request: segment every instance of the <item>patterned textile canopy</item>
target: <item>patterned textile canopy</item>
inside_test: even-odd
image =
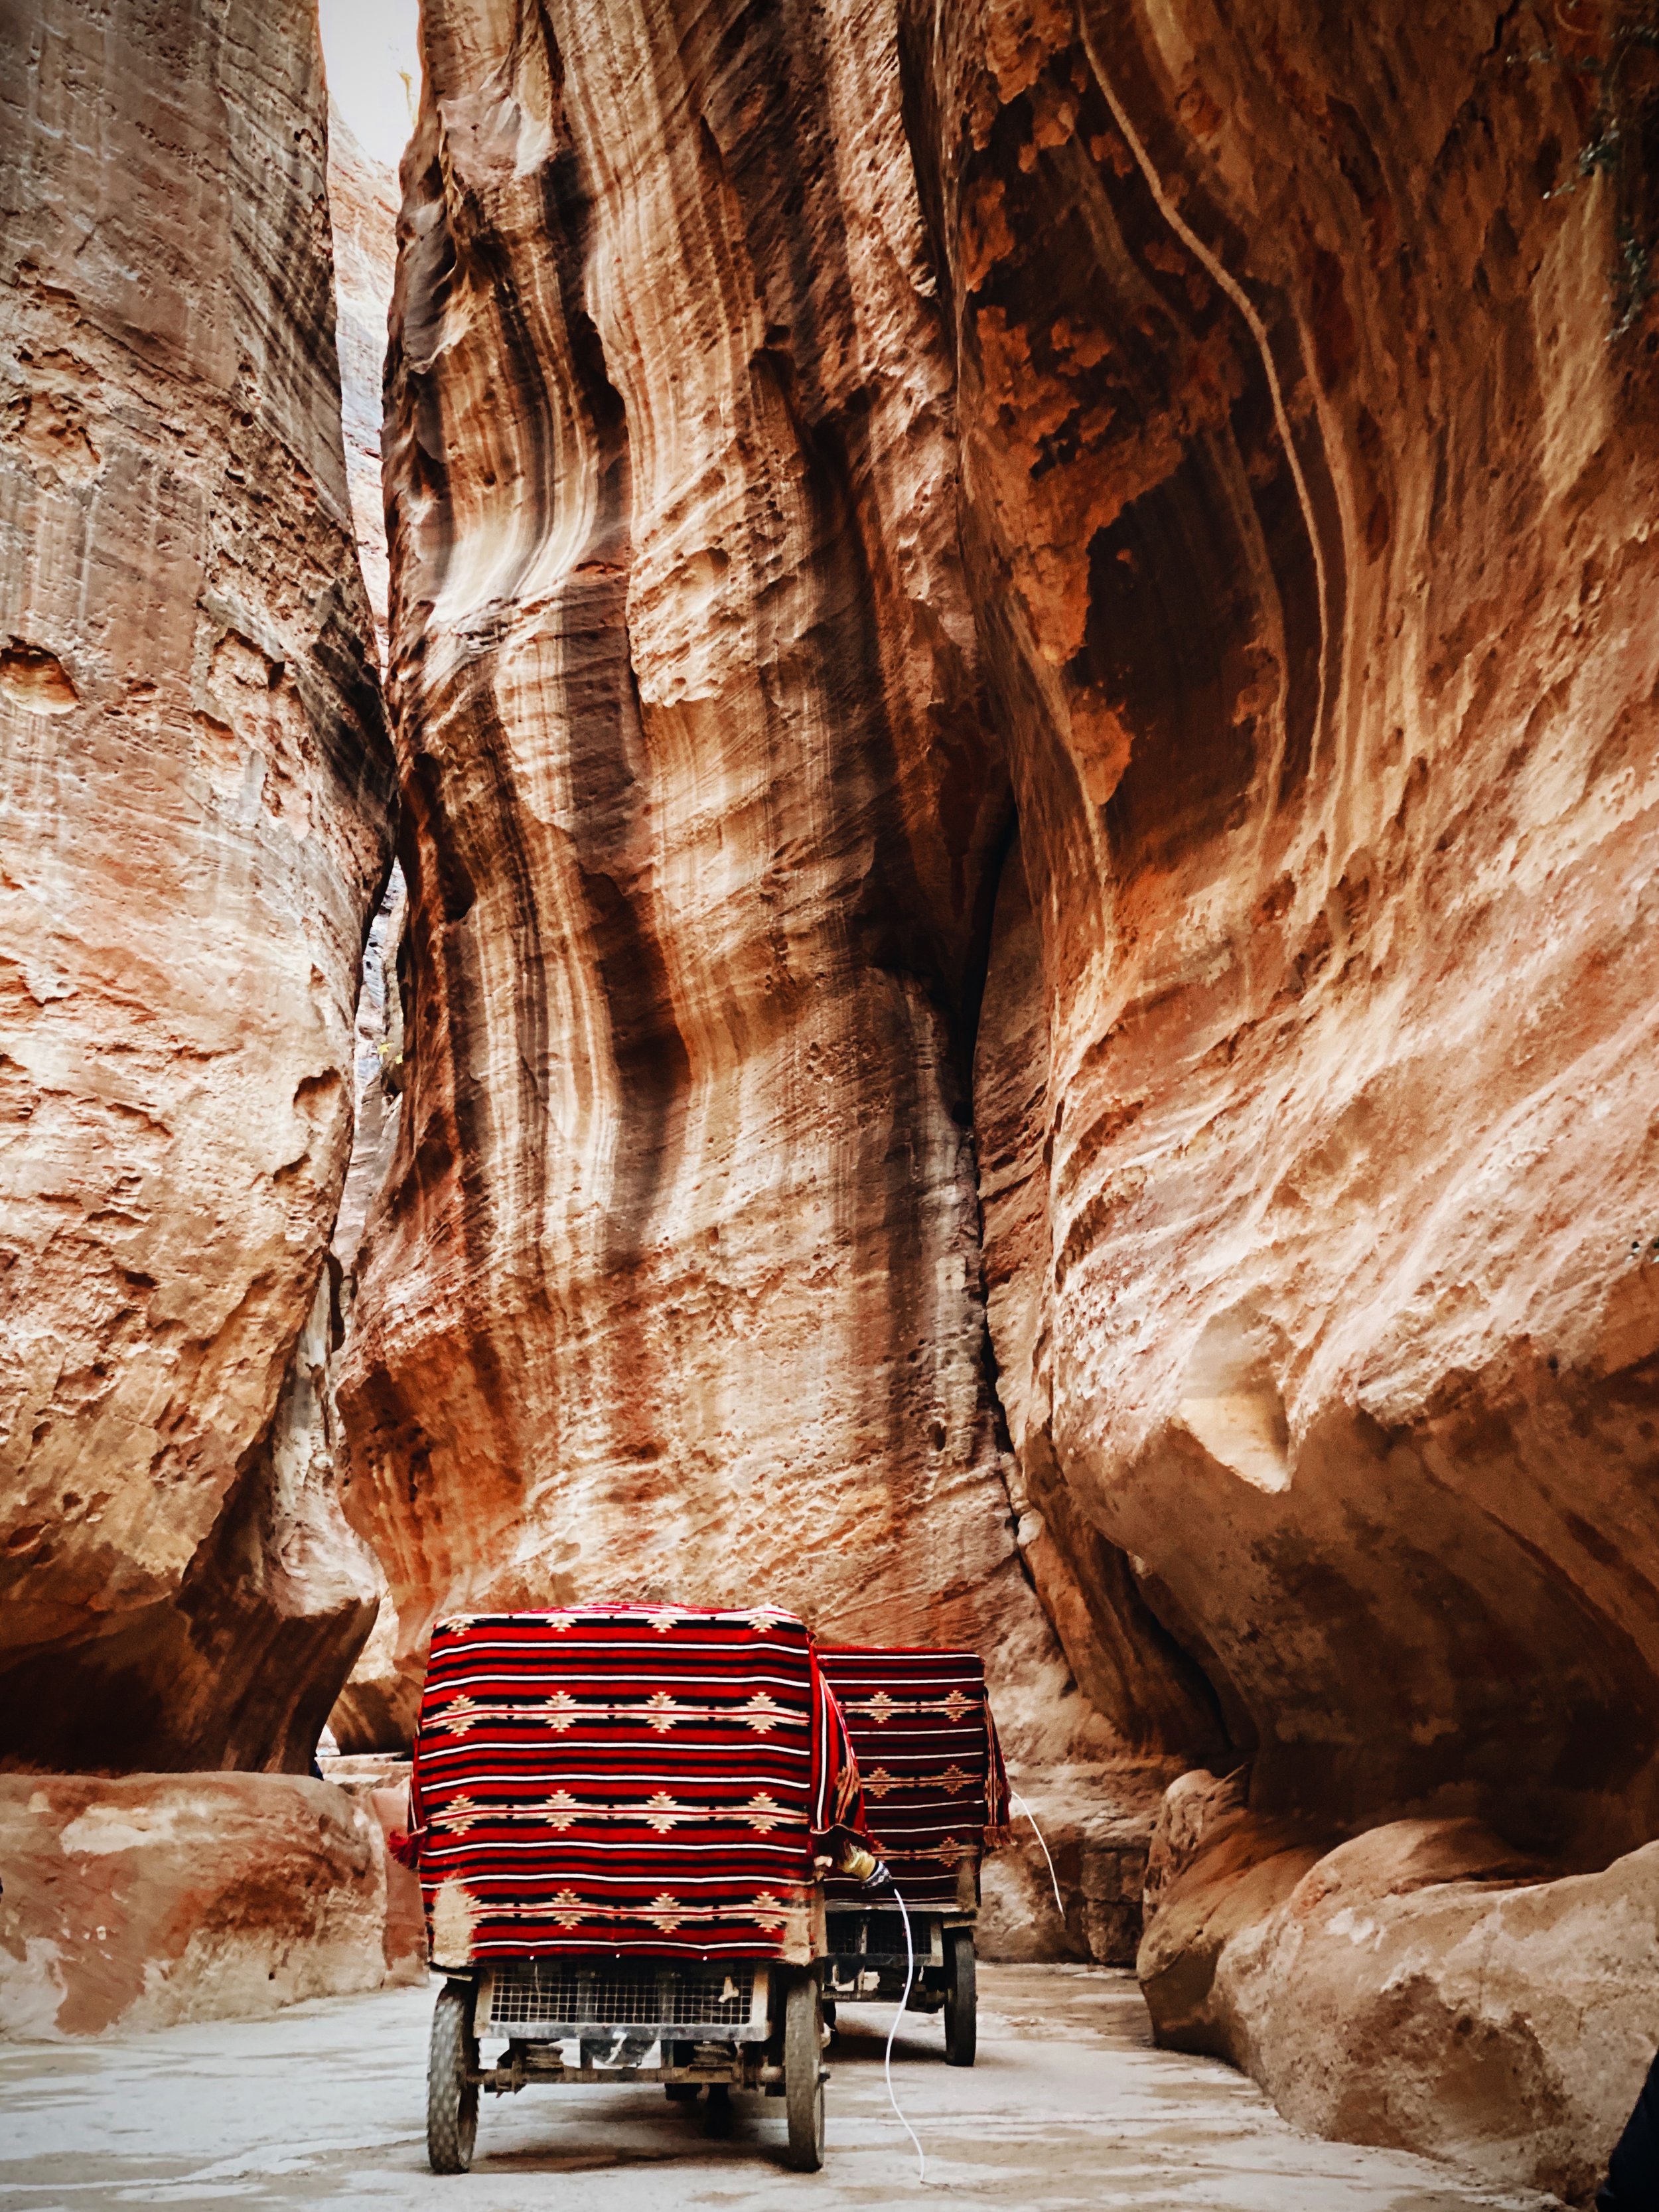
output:
[[[1007,1781],[978,1655],[963,1650],[823,1645],[818,1650],[822,1669],[839,1698],[859,1765],[872,1836],[908,1909],[965,1911],[977,1905],[981,1853],[1007,1840]],[[872,1901],[854,1886],[831,1879],[829,1902]]]
[[[451,1617],[434,1630],[414,1751],[411,1831],[398,1853],[420,1872],[433,1963],[445,1967],[563,1953],[806,1960],[817,1954],[817,1878],[849,1836],[864,1836],[856,1763],[805,1626],[777,1608],[712,1612],[653,1605],[604,1604],[566,1610]]]

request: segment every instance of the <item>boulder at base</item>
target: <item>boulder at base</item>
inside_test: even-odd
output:
[[[167,2026],[184,2020],[257,2014],[302,1999],[376,1989],[388,1977],[386,1856],[374,1812],[333,1785],[295,1777],[228,1773],[123,1777],[0,1775],[0,2036],[55,2039]]]
[[[1659,1843],[1626,1855],[1601,1872],[1565,1875],[1528,1859],[1475,1820],[1398,1820],[1325,1850],[1247,1810],[1240,1790],[1191,1775],[1171,1790],[1154,1844],[1139,1972],[1160,2045],[1225,2057],[1253,2074],[1291,2121],[1316,2134],[1446,2158],[1498,2184],[1544,2189],[1579,2202],[1595,2186],[1659,2045]]]

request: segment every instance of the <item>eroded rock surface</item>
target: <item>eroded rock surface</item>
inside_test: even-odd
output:
[[[1098,1537],[1207,1680],[1255,1809],[1350,1826],[1414,1812],[1483,1817],[1519,1844],[1593,1864],[1659,1826],[1655,1224],[1656,586],[1651,331],[1617,276],[1620,235],[1653,241],[1653,184],[1638,156],[1582,174],[1577,156],[1613,112],[1653,114],[1651,50],[1599,13],[1565,46],[1522,9],[1225,11],[1189,0],[1175,11],[957,3],[902,9],[918,151],[956,349],[966,571],[1008,740],[1027,898],[1004,875],[977,1053],[988,1279],[1003,1400],[1031,1503],[1086,1596]]]
[[[1023,1770],[1009,1843],[985,1860],[975,1948],[980,1958],[1024,1962],[1066,1958],[1112,1966],[1133,1965],[1143,1931],[1143,1901],[1149,1848],[1162,1808],[1157,1769],[1119,1761],[1104,1769],[1076,1763],[1054,1770]]]
[[[404,1099],[388,1200],[370,1225],[339,1396],[352,1436],[351,1513],[388,1568],[410,1675],[439,1607],[635,1591],[718,1604],[770,1597],[841,1638],[966,1641],[985,1650],[1005,1722],[1051,1753],[1120,1744],[1074,1692],[1013,1545],[980,1294],[966,1019],[1006,781],[981,709],[972,617],[958,556],[950,380],[902,119],[894,20],[878,6],[697,15],[613,4],[490,9],[447,0],[425,10],[426,99],[408,160],[386,448],[392,571],[390,678],[400,734],[410,891]]]
[[[408,1916],[388,1917],[388,1861],[377,1808],[328,1784],[282,1776],[140,1774],[112,1779],[62,1776],[0,1777],[0,1850],[5,1888],[0,1901],[0,2035],[55,2039],[159,2028],[183,2020],[252,2015],[307,1998],[372,1990],[410,1971]]]
[[[351,1030],[364,924],[385,878],[392,776],[346,500],[324,179],[325,108],[313,13],[296,0],[167,9],[45,5],[9,11],[0,38],[7,156],[0,343],[0,747],[3,747],[0,957],[7,1147],[0,1248],[6,1310],[0,1340],[0,1759],[42,1767],[302,1766],[374,1613],[372,1568],[337,1510],[320,1376],[329,1325],[325,1263],[350,1142]]]
[[[1372,9],[1333,29],[1305,8],[1165,10],[961,6],[903,10],[926,198],[945,255],[957,359],[965,558],[1009,741],[1020,834],[1000,887],[975,1069],[988,1281],[1003,1401],[1062,1624],[1116,1602],[1120,1572],[1208,1681],[1239,1812],[1141,1953],[1159,2031],[1249,2066],[1306,2125],[1468,2155],[1491,2172],[1583,2188],[1631,2100],[1652,2039],[1645,1855],[1510,1895],[1485,1863],[1407,1905],[1331,1845],[1387,1859],[1402,1820],[1449,1821],[1514,1866],[1599,1868],[1655,1834],[1659,1295],[1651,1266],[1656,682],[1652,331],[1616,270],[1624,241],[1654,242],[1650,157],[1578,165],[1612,115],[1652,117],[1654,74],[1617,10],[1581,18],[1576,40],[1521,11]],[[1333,1864],[1354,1896],[1318,1904]]]
[[[1289,2118],[1311,2131],[1430,2152],[1477,2167],[1494,2179],[1585,2200],[1596,2185],[1659,2045],[1659,1844],[1650,1844],[1597,1873],[1556,1878],[1479,1820],[1396,1820],[1325,1852],[1243,1807],[1237,1792],[1201,1787],[1177,1793],[1160,1825],[1139,1972],[1161,2043],[1229,2057],[1259,2078]]]

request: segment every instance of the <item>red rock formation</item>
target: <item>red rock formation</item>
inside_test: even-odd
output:
[[[978,1643],[1026,1759],[1211,1759],[1166,1802],[1141,1970],[1160,2033],[1249,2064],[1307,2124],[1457,2154],[1509,2179],[1583,2188],[1659,2028],[1648,1996],[1659,1790],[1659,1273],[1652,973],[1659,836],[1653,256],[1659,245],[1659,68],[1646,0],[1559,9],[1119,0],[428,0],[426,97],[406,179],[386,459],[409,936],[384,1040],[405,1014],[403,1103],[366,1130],[336,1256],[358,1291],[343,1369],[356,1521],[385,1563],[398,1613],[356,1714],[359,1741],[392,1734],[437,1607],[623,1591],[792,1602],[835,1634]],[[21,1128],[5,1213],[3,1753],[32,1764],[297,1763],[368,1621],[369,1575],[332,1510],[324,1260],[347,1162],[353,1000],[388,787],[339,447],[314,37],[297,3],[173,15],[46,9],[0,34],[14,131],[0,489],[8,1096]],[[1094,1778],[1058,1835],[1073,1944],[1102,1955],[1131,1940],[1139,1823]],[[1043,1911],[1028,1860],[995,1901],[1005,1948]],[[354,227],[357,361],[372,352],[373,241]],[[142,1936],[84,2002],[125,2019]],[[75,1802],[64,1833],[108,1838],[120,1792]]]
[[[1143,1890],[1151,1837],[1161,1809],[1154,1776],[1140,1778],[1120,1765],[1103,1769],[1083,1765],[1020,1772],[1022,1805],[1012,1824],[1011,1842],[985,1861],[975,1948],[981,1959],[1019,1961],[1069,1959],[1121,1966],[1133,1965],[1143,1933]],[[1023,1808],[1036,1804],[1041,1835]]]
[[[0,1909],[0,2036],[54,2039],[152,2029],[185,2020],[254,2014],[307,1998],[371,1990],[390,1978],[424,1978],[424,1942],[410,1948],[406,1889],[412,1878],[387,1858],[376,1807],[328,1784],[286,1776],[136,1775],[115,1780],[64,1776],[0,1778],[0,1852],[6,1875]],[[402,1917],[388,1913],[388,1876]]]
[[[1255,2073],[1291,2119],[1315,2132],[1427,2152],[1478,2167],[1501,2182],[1551,2190],[1576,2203],[1595,2190],[1659,2044],[1659,1843],[1619,1858],[1607,1870],[1553,1879],[1477,1820],[1388,1822],[1322,1856],[1291,1832],[1244,1808],[1241,1791],[1194,1773],[1175,1788],[1154,1850],[1139,1970],[1159,2039],[1230,2057]]]
[[[0,1351],[0,1758],[24,1765],[110,1768],[302,1765],[374,1612],[369,1565],[337,1509],[322,1388],[329,1319],[324,1265],[350,1141],[350,1032],[364,924],[385,875],[392,775],[345,496],[324,181],[324,100],[313,15],[298,0],[222,6],[14,9],[0,29],[0,90],[8,149],[0,448],[0,733],[5,760],[0,912],[9,1147],[1,1255],[7,1309]]]
[[[447,0],[425,10],[427,98],[408,160],[386,448],[392,549],[391,678],[400,733],[410,899],[406,1097],[388,1206],[373,1225],[339,1395],[352,1435],[351,1513],[388,1566],[411,1671],[439,1606],[644,1589],[709,1602],[772,1596],[843,1637],[963,1638],[988,1649],[1033,1737],[1064,1752],[1085,1723],[1012,1544],[980,1297],[966,1024],[1006,782],[983,720],[957,540],[949,380],[903,130],[891,20],[870,7],[716,16],[580,4],[495,9]]]
[[[1253,1768],[1252,1804],[1346,1825],[1413,1808],[1480,1814],[1522,1844],[1596,1860],[1659,1826],[1659,1626],[1651,1488],[1659,1297],[1650,1270],[1655,684],[1651,339],[1608,299],[1620,221],[1644,222],[1640,175],[1577,177],[1595,81],[1498,9],[1373,10],[1335,33],[1289,3],[1242,19],[1194,3],[1175,18],[963,4],[906,16],[925,192],[945,253],[958,365],[965,545],[1020,799],[1020,851],[1041,926],[1044,1014],[981,1035],[981,1082],[1024,1097],[1032,1176],[1018,1200],[988,1188],[988,1245],[1006,1399],[1027,1480],[1130,1554],[1152,1607],[1203,1665]],[[1005,963],[1029,963],[1013,900],[991,951],[990,1012]]]
[[[956,346],[965,562],[1019,805],[1018,868],[1000,891],[976,1067],[993,1334],[1021,1482],[1073,1616],[1120,1602],[1115,1568],[1206,1675],[1247,1780],[1255,1840],[1142,1955],[1164,2032],[1249,2063],[1298,2116],[1326,2127],[1447,2148],[1458,2127],[1428,2122],[1438,2094],[1486,2101],[1457,2140],[1492,2171],[1582,2185],[1651,2021],[1629,2014],[1617,2052],[1548,1990],[1554,1939],[1503,1949],[1506,2019],[1463,2077],[1445,2055],[1463,1968],[1434,1964],[1496,1906],[1455,1894],[1412,1919],[1421,1982],[1389,1981],[1397,1951],[1313,1948],[1296,1881],[1343,1833],[1413,1815],[1486,1822],[1507,1850],[1595,1869],[1659,1830],[1659,1525],[1653,1516],[1659,1318],[1654,1189],[1653,880],[1658,855],[1653,326],[1644,272],[1659,228],[1652,25],[1632,9],[1368,9],[954,3],[902,9],[913,133]],[[1582,1944],[1601,1911],[1606,1953],[1653,1880],[1645,1852],[1535,1908]],[[1245,1943],[1249,2003],[1162,2002]],[[1334,2045],[1325,2089],[1303,2085],[1316,2019]],[[1526,2118],[1534,2074],[1556,2103]]]

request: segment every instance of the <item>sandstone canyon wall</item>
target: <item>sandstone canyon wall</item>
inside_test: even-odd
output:
[[[343,471],[325,163],[325,107],[313,11],[297,0],[83,8],[64,0],[0,17],[5,255],[0,303],[0,738],[4,757],[0,943],[7,1130],[0,1361],[0,1759],[37,1768],[305,1767],[328,1706],[374,1616],[372,1565],[337,1510],[329,1435],[327,1252],[349,1146],[351,1030],[365,925],[386,877],[393,780]]]
[[[1654,979],[1659,679],[1652,252],[1659,229],[1659,79],[1650,9],[988,6],[903,7],[908,113],[956,352],[964,559],[1020,819],[997,896],[975,1091],[992,1332],[1029,1520],[1069,1559],[1085,1614],[1114,1598],[1119,1566],[1212,1686],[1239,1770],[1226,1820],[1173,1882],[1141,1961],[1159,2032],[1251,2064],[1297,2117],[1339,2131],[1466,2153],[1510,2179],[1582,2190],[1632,2099],[1659,2030],[1651,1838],[1659,1826],[1659,1534]],[[1375,1823],[1383,1841],[1321,1856]]]
[[[1583,2190],[1659,2035],[1659,1468],[1655,973],[1659,27],[1644,0],[1556,8],[1044,0],[427,0],[423,106],[405,166],[383,447],[403,892],[387,876],[393,772],[347,493],[315,27],[301,2],[13,9],[0,24],[8,145],[0,441],[5,1333],[0,1352],[1,1759],[34,1769],[301,1765],[386,1588],[381,1636],[340,1712],[360,1741],[396,1741],[439,1609],[616,1592],[795,1604],[826,1634],[981,1647],[1016,1753],[1063,1821],[1074,1943],[1104,1955],[1132,1941],[1148,1786],[1168,1777],[1139,1966],[1159,2034],[1246,2063],[1309,2125],[1467,2155],[1510,2179]],[[63,1954],[173,1816],[20,1778],[39,1893],[0,1946]],[[342,141],[334,167],[358,539],[379,574],[371,478],[386,190]],[[368,1980],[385,1881],[344,1816],[324,1850],[343,1918],[292,1922]],[[1010,1949],[1058,1939],[1018,1870],[987,1920]],[[137,1987],[125,1952],[86,2002],[119,2019]],[[49,1960],[27,2005],[79,2019]],[[336,1501],[336,1389],[350,1468]]]
[[[351,1434],[350,1511],[388,1569],[410,1675],[440,1606],[556,1601],[609,1588],[709,1601],[782,1601],[841,1638],[964,1639],[988,1650],[1024,1747],[1036,1755],[1141,1749],[1074,1692],[1013,1544],[980,1289],[970,1093],[971,1012],[1007,798],[959,555],[950,369],[902,115],[895,21],[881,9],[683,11],[629,6],[482,7],[450,0],[425,10],[426,99],[407,158],[385,454],[392,563],[391,662],[410,896],[403,1115],[386,1201],[369,1225],[339,1399]],[[1199,1748],[1214,1741],[1208,1705],[1154,1652],[1128,1661]]]
[[[1656,493],[1651,323],[1615,334],[1620,224],[1644,221],[1641,178],[1578,169],[1606,40],[1564,51],[1528,9],[1374,8],[1327,34],[1311,10],[955,7],[906,18],[915,125],[956,337],[965,557],[1008,741],[1021,832],[1000,888],[977,1063],[993,1329],[1012,1437],[1033,1498],[1122,1548],[1154,1606],[1213,1683],[1261,1808],[1348,1824],[1407,1808],[1494,1817],[1520,1844],[1593,1860],[1648,1838],[1659,1821],[1654,1117]]]

